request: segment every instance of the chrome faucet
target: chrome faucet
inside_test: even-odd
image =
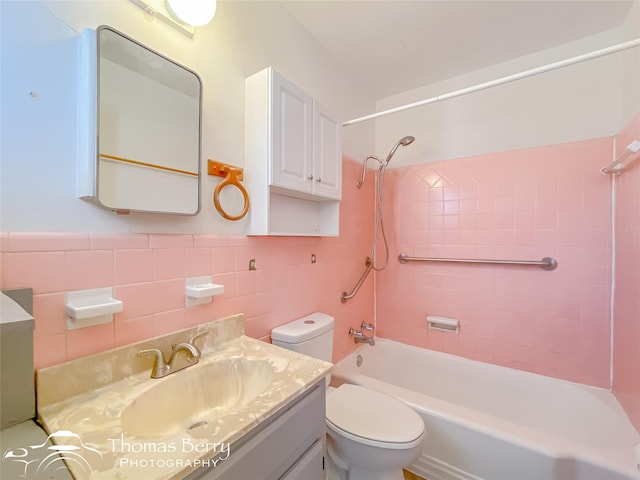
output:
[[[154,348],[142,350],[138,352],[137,356],[154,355],[154,362],[151,373],[151,378],[161,378],[198,363],[201,356],[201,352],[195,344],[195,340],[207,334],[208,330],[192,337],[188,342],[184,342],[172,345],[172,351],[167,363],[162,351]],[[185,355],[178,355],[182,351],[186,352]],[[178,364],[178,359],[184,359]]]
[[[355,330],[351,327],[349,330],[349,335],[353,337],[356,344],[361,343],[366,343],[371,346],[375,346],[375,340],[373,337],[373,332],[371,336],[367,336],[362,330],[374,332],[374,325],[367,323],[363,321],[361,325],[361,330]]]

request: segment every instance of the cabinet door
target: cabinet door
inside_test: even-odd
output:
[[[270,180],[271,185],[302,192],[311,193],[313,182],[312,161],[312,136],[313,98],[273,71],[272,126],[272,160]]]
[[[325,480],[324,459],[324,448],[323,441],[319,439],[313,445],[279,480]]]
[[[342,181],[341,125],[327,109],[315,100],[314,107],[313,170],[313,194],[333,199],[341,199]]]

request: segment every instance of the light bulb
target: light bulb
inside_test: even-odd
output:
[[[169,12],[177,17],[180,21],[193,26],[203,26],[210,22],[214,17],[216,10],[216,0],[166,0],[167,5]]]

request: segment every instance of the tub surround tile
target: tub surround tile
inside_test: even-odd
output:
[[[124,469],[121,462],[139,458],[128,448],[114,448],[114,438],[130,443],[141,442],[139,435],[130,433],[122,420],[125,409],[152,388],[164,382],[196,378],[201,369],[219,362],[243,360],[266,362],[271,378],[265,390],[245,405],[219,419],[213,420],[199,430],[197,440],[203,442],[221,442],[233,444],[295,397],[330,372],[330,364],[244,336],[244,318],[241,314],[226,318],[135,344],[125,346],[52,367],[39,370],[37,380],[39,418],[48,432],[71,430],[85,442],[96,445],[102,454],[102,461],[90,464],[93,470],[91,477],[133,479],[140,478],[140,471],[134,467]],[[159,348],[166,352],[170,350],[170,345],[206,331],[207,335],[199,341],[203,355],[199,364],[161,379],[150,379],[151,359],[136,356],[139,350],[145,348]],[[152,479],[182,478],[196,468],[194,460],[205,459],[210,449],[200,451],[177,449],[169,452],[153,452],[154,457],[169,460],[144,469],[145,478]],[[154,444],[180,445],[184,438],[192,438],[183,430],[152,438]],[[82,465],[69,464],[75,478],[82,480],[89,477]]]
[[[616,232],[617,242],[615,280],[616,289],[614,310],[615,314],[615,323],[613,345],[613,390],[635,428],[640,432],[640,348],[640,278],[637,267],[640,263],[640,160],[636,159],[624,169],[623,174],[615,178],[617,198]],[[640,139],[640,112],[629,123],[619,136],[616,146],[619,155],[632,140]]]
[[[546,256],[555,256],[560,266],[552,272],[526,268],[476,265],[432,264],[428,263],[401,265],[394,261],[387,270],[376,273],[377,291],[376,301],[378,332],[391,339],[401,339],[411,344],[512,367],[524,365],[538,373],[600,386],[608,386],[610,376],[600,365],[608,361],[609,293],[606,286],[611,274],[610,188],[608,179],[598,173],[604,158],[610,158],[612,138],[604,138],[559,145],[553,145],[405,167],[390,171],[385,186],[394,193],[393,204],[385,210],[395,244],[416,256],[537,260]],[[427,330],[423,317],[427,314],[458,318],[462,325],[458,342],[446,341],[441,334]],[[555,329],[545,321],[570,320],[571,332]],[[578,253],[581,249],[598,252],[595,264]],[[588,345],[594,347],[590,355],[597,360],[582,361],[582,353]],[[405,305],[406,314],[397,315],[397,304]],[[411,177],[423,180],[413,183],[406,182]]]

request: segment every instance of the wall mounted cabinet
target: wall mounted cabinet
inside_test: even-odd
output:
[[[247,233],[251,235],[338,235],[339,215],[339,201],[341,197],[342,181],[341,126],[332,114],[316,100],[272,69],[268,68],[248,78],[246,82],[246,123],[245,128],[246,182],[252,198],[252,204]]]
[[[201,80],[197,74],[110,27],[100,26],[95,30],[85,29],[79,38],[79,68],[78,192],[78,196],[91,201],[104,208],[120,213],[139,212],[184,215],[196,215],[200,209],[201,106],[202,92]]]

